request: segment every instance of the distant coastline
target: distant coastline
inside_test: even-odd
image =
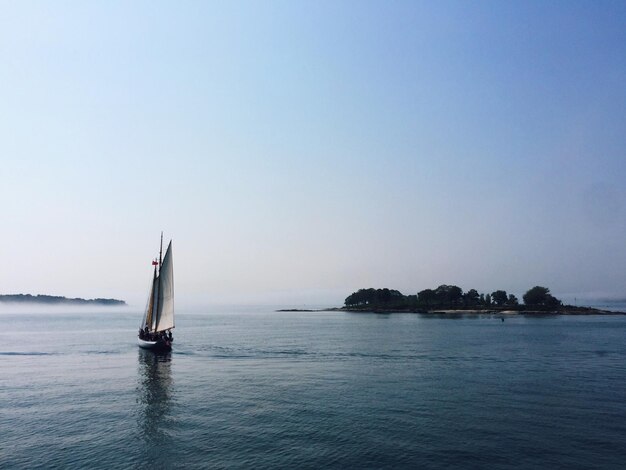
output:
[[[345,307],[337,307],[318,309],[310,309],[288,308],[276,310],[279,312],[293,312],[297,313],[312,312],[340,312],[363,313],[379,313],[383,314],[400,313],[412,313],[434,315],[448,315],[452,316],[457,315],[626,315],[626,312],[611,310],[607,310],[589,307],[563,306],[557,309],[548,309],[541,310],[520,308],[516,309],[480,308],[421,309],[408,308],[406,307],[388,308],[377,306],[355,308]]]
[[[371,306],[360,308],[339,307],[319,309],[307,309],[289,308],[276,310],[279,312],[292,312],[296,313],[313,312],[339,312],[388,314],[395,313],[413,313],[420,314],[449,316],[462,315],[571,315],[626,315],[626,312],[600,309],[589,307],[584,307],[564,306],[558,309],[546,310],[520,309],[516,310],[508,309],[486,308],[482,309],[470,308],[444,309],[423,309],[401,308],[384,308]]]
[[[416,309],[406,308],[402,309],[396,308],[389,309],[377,307],[367,308],[351,308],[345,307],[334,309],[338,311],[370,313],[416,313],[438,315],[460,315],[471,314],[494,315],[626,315],[626,312],[599,309],[591,307],[580,307],[566,305],[553,309],[536,309],[519,307],[515,309],[510,308],[506,309],[492,308],[461,308],[439,309]]]
[[[124,300],[100,298],[91,299],[75,298],[69,298],[62,296],[41,295],[21,294],[7,294],[3,295],[0,295],[0,302],[5,303],[35,304],[56,305],[86,305],[109,306],[126,306],[127,304]]]
[[[282,309],[283,312],[334,311],[373,313],[415,313],[441,315],[483,314],[492,315],[626,315],[626,312],[583,306],[566,305],[551,294],[548,287],[536,286],[528,290],[523,296],[523,305],[516,296],[500,289],[490,293],[479,293],[475,288],[465,292],[458,286],[444,284],[434,289],[425,289],[413,295],[405,295],[396,290],[385,288],[381,289],[369,288],[356,291],[346,298],[343,307],[316,310],[300,309]]]

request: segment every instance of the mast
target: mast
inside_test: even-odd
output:
[[[162,262],[162,254],[163,236],[163,232],[161,232],[160,252],[159,255],[159,263],[158,288],[157,292],[159,292],[160,294],[161,288],[161,277],[160,273]],[[159,299],[160,295],[157,296],[156,314],[155,331],[159,320],[160,315],[159,311],[160,307],[160,303]]]
[[[160,250],[159,259],[159,275],[160,273],[160,269],[162,262],[162,255],[163,237],[163,232],[161,232]]]

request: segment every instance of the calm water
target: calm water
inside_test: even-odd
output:
[[[447,319],[409,314],[285,313],[241,312],[178,315],[174,352],[163,357],[138,350],[134,337],[141,313],[78,314],[0,314],[0,468],[483,468],[498,469],[521,468],[624,468],[626,457],[626,316],[523,318],[471,317]]]

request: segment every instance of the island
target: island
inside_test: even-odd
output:
[[[520,303],[516,296],[503,290],[497,290],[490,293],[480,293],[475,289],[471,289],[465,292],[458,286],[445,284],[433,289],[425,289],[414,295],[404,295],[398,291],[386,288],[380,289],[361,289],[353,293],[345,299],[345,304],[342,310],[372,312],[458,313],[503,313],[584,315],[595,314],[626,314],[626,312],[619,312],[599,309],[583,306],[566,305],[551,294],[549,288],[541,286],[535,286],[528,290],[522,297],[523,303]]]
[[[308,311],[339,311],[385,313],[403,312],[433,314],[516,314],[539,315],[586,315],[609,314],[624,315],[626,312],[599,309],[586,306],[566,305],[551,294],[549,288],[535,285],[522,296],[522,304],[515,295],[509,294],[504,290],[496,290],[490,293],[480,293],[475,289],[469,289],[466,293],[459,286],[443,284],[434,289],[424,289],[413,295],[405,295],[397,290],[385,288],[379,289],[374,288],[360,289],[346,297],[343,307],[316,310],[294,309],[284,309],[279,311],[303,312]]]
[[[82,305],[105,306],[127,306],[126,302],[122,300],[102,298],[89,299],[77,298],[69,298],[62,296],[41,295],[21,294],[7,294],[3,295],[0,295],[0,302],[7,303],[34,304],[57,305]]]

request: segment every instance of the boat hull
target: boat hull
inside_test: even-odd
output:
[[[171,342],[169,341],[157,340],[159,341],[148,341],[138,338],[138,346],[143,349],[158,351],[169,351],[172,349]]]

